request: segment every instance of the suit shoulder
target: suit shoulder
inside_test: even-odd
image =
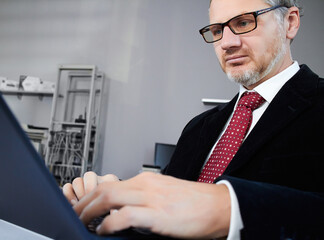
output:
[[[199,125],[202,125],[205,119],[211,116],[220,111],[221,107],[219,105],[215,107],[200,114],[196,116],[188,122],[183,131],[184,133],[187,130],[189,130]]]
[[[322,98],[322,97],[324,93],[324,79],[310,69],[307,65],[303,64],[301,65],[300,66],[300,70],[287,82],[287,86],[291,86],[296,91],[304,97],[313,99]]]
[[[319,77],[318,80],[318,88],[321,94],[324,94],[324,78]]]

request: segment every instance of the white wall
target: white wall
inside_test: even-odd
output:
[[[205,44],[197,31],[208,23],[208,0],[65,0],[5,0],[0,0],[0,75],[17,80],[20,75],[38,76],[47,81],[56,81],[58,64],[95,64],[110,80],[107,102],[105,104],[106,124],[103,130],[103,149],[102,170],[96,169],[100,173],[114,172],[121,178],[127,178],[136,174],[144,163],[153,164],[154,142],[176,143],[184,126],[192,117],[209,108],[201,103],[201,98],[231,98],[237,90],[237,86],[226,79],[218,64],[211,45]],[[323,0],[308,0],[303,2],[305,10],[300,33],[293,43],[293,56],[301,63],[306,63],[315,71],[324,77],[322,44],[323,34],[323,16],[321,12],[324,6]],[[24,96],[22,101],[11,95],[6,97],[21,121],[46,126],[49,120],[51,100],[46,98],[41,102],[37,99],[28,99]]]

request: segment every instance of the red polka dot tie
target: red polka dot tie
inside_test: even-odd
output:
[[[211,155],[203,169],[198,179],[199,182],[213,183],[215,179],[222,175],[228,165],[238,150],[244,139],[250,127],[252,120],[252,111],[259,107],[260,105],[266,101],[257,93],[255,92],[245,92],[240,99],[235,110],[232,118],[227,128],[224,133],[221,137],[213,151]]]

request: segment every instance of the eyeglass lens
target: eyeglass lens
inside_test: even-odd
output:
[[[208,42],[212,42],[217,41],[221,39],[223,35],[223,29],[227,24],[233,33],[237,34],[241,34],[246,33],[255,29],[256,25],[256,21],[255,17],[252,12],[248,14],[244,14],[236,17],[232,19],[227,23],[223,24],[215,24],[208,27],[203,33],[204,39]]]

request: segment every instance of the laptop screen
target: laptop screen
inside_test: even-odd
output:
[[[78,218],[58,187],[56,182],[47,169],[44,162],[38,154],[21,128],[18,122],[3,99],[0,94],[0,165],[0,218],[14,224],[55,239],[86,239],[89,234]]]

